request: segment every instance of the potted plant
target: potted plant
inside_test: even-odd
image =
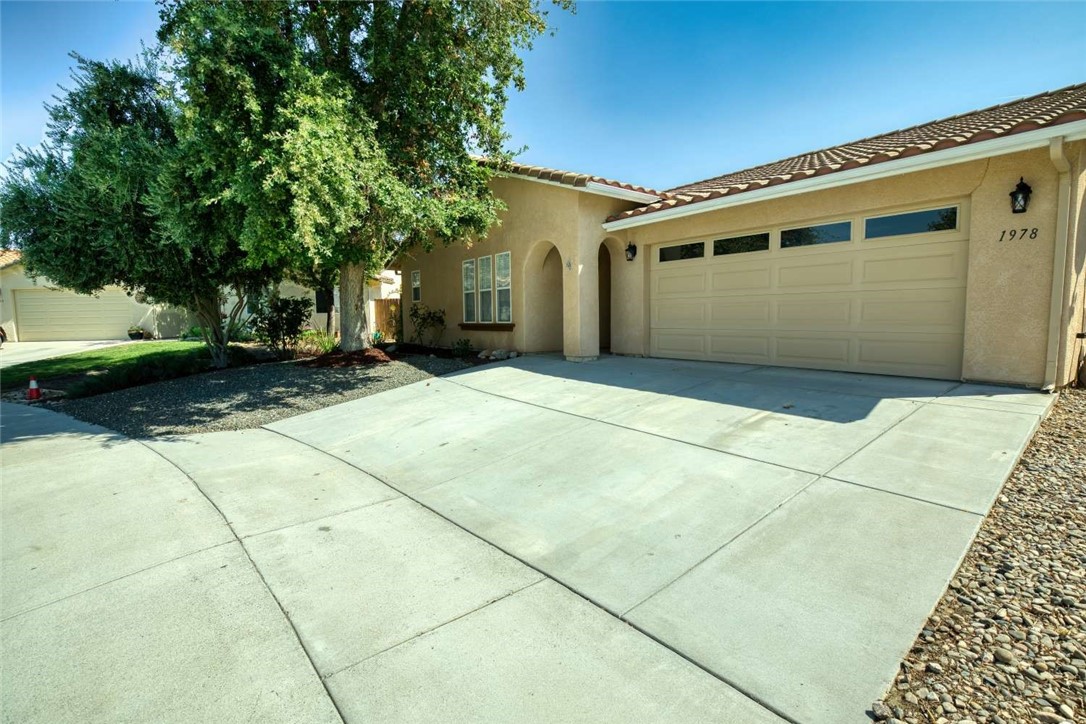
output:
[[[130,339],[135,340],[140,340],[145,338],[145,332],[143,328],[137,325],[134,325],[128,328],[128,335]]]

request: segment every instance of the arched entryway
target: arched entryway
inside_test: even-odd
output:
[[[599,333],[599,349],[601,353],[611,351],[611,320],[612,298],[612,285],[611,281],[612,267],[611,253],[606,243],[601,243],[598,253]]]
[[[530,252],[525,263],[525,323],[524,352],[563,352],[563,261],[557,248],[551,242],[539,242]]]

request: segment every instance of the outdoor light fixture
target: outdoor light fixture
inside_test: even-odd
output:
[[[625,255],[627,261],[633,261],[637,254],[637,248],[635,244],[629,243],[625,249]]]
[[[1032,188],[1024,182],[1024,178],[1021,177],[1014,191],[1010,192],[1011,204],[1012,213],[1025,213],[1028,207]]]

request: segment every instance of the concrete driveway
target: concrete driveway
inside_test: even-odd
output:
[[[0,368],[6,368],[21,363],[53,358],[85,351],[130,343],[131,340],[96,340],[90,341],[19,342],[6,342],[0,350]]]
[[[528,357],[406,387],[276,423],[267,429],[136,443],[44,411],[4,406],[3,655],[4,719],[12,721],[151,719],[175,721],[338,721],[504,721],[601,721],[864,722],[863,710],[882,694],[1052,398],[1026,391],[932,381],[757,367],[616,358],[578,365],[544,357]]]

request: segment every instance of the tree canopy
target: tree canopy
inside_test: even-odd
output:
[[[366,280],[411,246],[453,242],[487,234],[502,207],[487,186],[495,165],[476,162],[479,154],[498,164],[511,157],[503,124],[509,90],[524,88],[522,53],[547,27],[547,13],[538,0],[397,1],[370,3],[288,0],[242,3],[229,0],[162,0],[157,60],[126,64],[79,60],[74,85],[51,110],[48,140],[40,150],[21,149],[2,181],[0,228],[23,249],[28,270],[79,292],[94,292],[111,283],[193,311],[212,331],[209,343],[224,350],[239,304],[223,315],[221,289],[234,288],[238,297],[290,270],[298,277],[340,281],[343,348],[365,346],[362,288]]]

